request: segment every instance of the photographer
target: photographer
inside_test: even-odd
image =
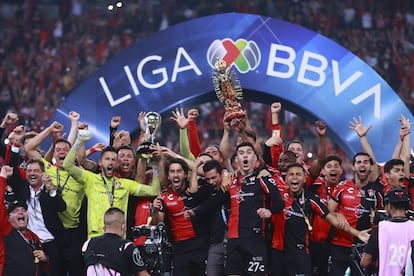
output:
[[[406,210],[409,205],[409,199],[407,194],[403,189],[397,188],[390,189],[384,198],[385,208],[390,217],[388,220],[384,220],[379,222],[378,226],[373,229],[372,234],[364,250],[360,264],[364,269],[374,264],[378,261],[379,265],[378,269],[379,275],[405,275],[405,265],[411,240],[414,240],[414,221],[407,219]]]

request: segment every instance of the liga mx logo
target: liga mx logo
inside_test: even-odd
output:
[[[207,53],[207,57],[209,65],[213,68],[215,68],[214,65],[218,58],[223,59],[227,64],[229,69],[233,65],[237,68],[240,73],[246,73],[257,68],[260,63],[261,56],[259,46],[252,40],[248,41],[244,39],[238,39],[235,43],[232,39],[226,38],[227,39],[213,41],[209,47]]]

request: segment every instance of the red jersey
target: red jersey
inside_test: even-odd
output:
[[[371,218],[373,214],[378,208],[382,208],[383,197],[381,193],[381,189],[374,183],[369,183],[363,187],[360,188],[356,186],[353,179],[350,179],[343,181],[336,186],[332,195],[332,199],[336,201],[339,204],[338,211],[345,216],[350,226],[358,230],[363,230],[371,228]],[[351,247],[355,242],[354,237],[350,234],[336,228],[331,243],[340,246]]]
[[[318,216],[315,216],[311,219],[313,227],[313,230],[311,234],[311,240],[318,243],[322,243],[327,241],[331,227],[330,223]],[[310,191],[317,195],[322,203],[326,206],[328,202],[332,197],[335,186],[329,185],[324,178],[318,176],[314,182],[309,188]]]
[[[205,221],[202,221],[202,218],[196,217],[190,220],[185,219],[184,214],[185,210],[190,209],[196,208],[199,204],[192,195],[186,192],[179,194],[174,192],[170,186],[166,191],[161,192],[161,197],[163,204],[163,208],[160,210],[167,213],[172,236],[175,242],[182,241],[201,236],[208,235],[208,227]]]
[[[251,237],[262,236],[264,238],[265,220],[259,217],[256,212],[260,208],[267,208],[271,210],[272,214],[279,212],[283,209],[283,201],[272,177],[257,177],[257,172],[252,173],[245,176],[239,175],[233,178],[229,191],[231,208],[230,215],[228,222],[228,238]],[[270,207],[266,205],[270,202]]]

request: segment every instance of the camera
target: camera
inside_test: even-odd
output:
[[[151,254],[152,253],[158,252],[158,245],[161,245],[166,239],[166,231],[165,226],[162,222],[157,225],[144,225],[136,226],[132,228],[132,235],[134,238],[138,238],[142,236],[146,236],[147,238],[144,245],[145,247],[146,252]]]
[[[144,225],[136,226],[131,229],[133,238],[137,238],[145,236],[146,238],[143,248],[143,255],[147,263],[149,272],[151,272],[151,275],[162,275],[163,272],[169,271],[173,249],[173,245],[169,242],[167,234],[167,230],[164,223],[160,223],[157,225]]]
[[[156,227],[154,226],[140,225],[142,226],[136,226],[132,228],[132,232],[133,238],[138,238],[142,236],[146,236],[151,234],[151,227]]]

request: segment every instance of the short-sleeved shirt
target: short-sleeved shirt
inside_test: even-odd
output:
[[[348,179],[338,184],[335,188],[332,197],[339,205],[338,210],[347,220],[350,226],[358,230],[363,230],[371,228],[371,217],[373,212],[382,207],[383,202],[382,189],[375,185],[375,183],[370,183],[360,188],[355,184],[353,179]],[[353,243],[359,243],[359,241],[354,241],[354,237],[350,234],[336,228],[331,243],[340,246],[351,247]]]
[[[411,245],[411,241],[414,240],[414,222],[410,220],[395,219],[391,221],[381,221],[378,226],[373,229],[371,236],[363,252],[370,254],[374,260],[379,260],[379,275],[399,275],[404,268],[406,263],[406,259],[411,257],[407,254]],[[397,231],[399,235],[396,235]]]
[[[170,224],[172,236],[175,242],[180,242],[192,239],[198,237],[206,237],[208,234],[208,226],[205,219],[201,217],[195,217],[191,220],[186,219],[184,216],[185,210],[196,208],[199,204],[197,198],[187,191],[179,193],[173,191],[171,187],[169,187],[164,191],[162,191],[160,195],[163,203],[163,208],[159,211],[165,212],[168,217],[169,224]]]

